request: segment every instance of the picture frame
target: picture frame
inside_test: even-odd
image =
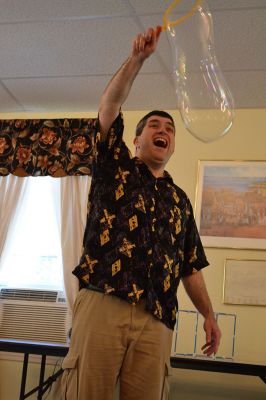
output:
[[[266,306],[266,293],[265,289],[266,285],[266,260],[252,260],[230,259],[226,259],[224,266],[223,302],[226,304],[245,305],[255,305]]]
[[[266,250],[266,161],[205,161],[199,160],[198,165],[198,173],[196,194],[195,217],[201,239],[204,247],[212,247]]]

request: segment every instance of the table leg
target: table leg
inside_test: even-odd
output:
[[[27,353],[25,353],[24,356],[23,368],[22,373],[21,386],[20,391],[20,395],[19,400],[24,400],[25,398],[25,392],[26,382],[27,374],[28,362],[29,354]]]
[[[39,384],[39,388],[38,393],[37,400],[42,400],[42,392],[44,380],[45,369],[46,361],[46,355],[42,355],[41,366],[40,373]]]

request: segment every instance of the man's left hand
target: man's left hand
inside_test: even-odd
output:
[[[221,332],[217,324],[216,320],[212,317],[208,318],[206,318],[203,326],[206,333],[206,342],[202,347],[203,353],[208,356],[211,356],[213,353],[214,355],[217,353],[220,342],[221,336]]]

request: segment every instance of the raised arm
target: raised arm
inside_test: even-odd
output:
[[[102,135],[102,140],[104,140],[110,127],[117,116],[122,105],[127,98],[133,83],[145,60],[155,51],[160,34],[162,28],[158,27],[155,29],[150,28],[143,34],[138,34],[133,42],[131,54],[116,73],[108,84],[101,97],[99,108],[99,116],[100,128]]]
[[[208,295],[206,287],[202,273],[199,270],[197,273],[184,277],[183,277],[182,281],[187,293],[198,311],[202,314],[205,319],[204,324],[204,329],[206,333],[206,342],[202,348],[205,354],[209,356],[213,354],[217,353],[220,342],[221,334],[220,330],[216,322],[213,310],[210,299]]]

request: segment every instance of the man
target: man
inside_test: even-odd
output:
[[[157,27],[137,36],[130,56],[111,80],[101,97],[97,130],[95,157],[89,201],[89,209],[83,244],[84,248],[80,263],[73,272],[78,277],[81,289],[75,303],[70,350],[63,363],[63,398],[69,400],[112,400],[116,382],[120,380],[120,400],[152,400],[167,399],[169,394],[167,379],[172,336],[177,310],[176,290],[181,279],[192,301],[205,318],[206,343],[203,348],[205,354],[210,355],[217,352],[220,339],[220,334],[200,269],[208,265],[194,221],[191,205],[185,193],[174,184],[170,176],[165,170],[165,166],[175,149],[175,126],[172,117],[164,111],[154,111],[146,115],[138,124],[135,139],[136,157],[132,158],[128,149],[122,139],[123,121],[120,110],[143,63],[155,51],[161,30]]]

